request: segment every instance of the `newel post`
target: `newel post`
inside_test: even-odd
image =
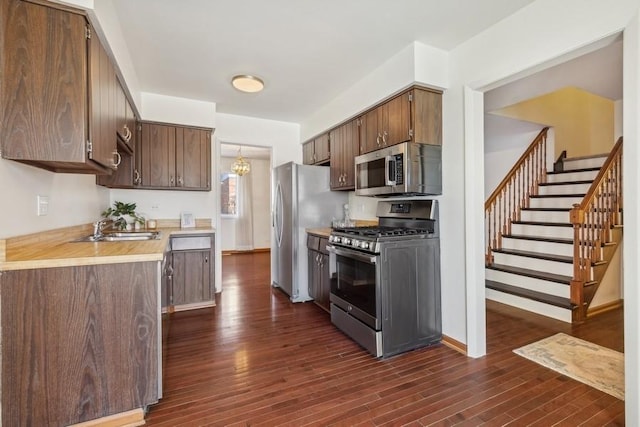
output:
[[[584,284],[585,282],[583,272],[583,260],[580,253],[581,247],[581,239],[580,232],[585,220],[585,213],[579,204],[574,204],[570,212],[570,220],[573,225],[574,232],[573,243],[574,248],[573,255],[573,276],[570,287],[570,294],[571,302],[577,306],[577,308],[572,317],[574,322],[583,322],[586,318],[586,308],[584,304]]]

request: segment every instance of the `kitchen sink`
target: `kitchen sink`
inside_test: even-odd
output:
[[[85,236],[75,241],[82,242],[102,242],[133,241],[156,240],[160,238],[160,232],[158,231],[151,232],[145,231],[130,231],[132,232],[124,231],[116,231],[112,232],[104,232],[101,236],[97,237],[93,235]]]

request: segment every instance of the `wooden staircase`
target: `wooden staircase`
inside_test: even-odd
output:
[[[589,306],[622,237],[620,212],[622,208],[621,169],[622,140],[620,139],[610,154],[569,159],[564,157],[555,172],[548,172],[546,165],[546,128],[538,136],[485,204],[485,217],[487,241],[486,266],[486,298],[568,322],[582,322],[586,317]]]

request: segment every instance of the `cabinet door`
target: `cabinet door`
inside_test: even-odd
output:
[[[72,162],[81,164],[87,162],[86,141],[88,135],[87,122],[87,40],[85,36],[86,20],[82,16],[23,1],[1,1],[0,8],[1,48],[3,56],[0,83],[1,106],[0,115],[0,136],[4,158],[24,161],[29,159],[43,162]]]
[[[175,187],[175,127],[171,126],[147,123],[142,124],[142,137],[140,143],[140,161],[140,171],[141,185],[145,187]]]
[[[366,113],[362,118],[362,123],[361,127],[362,137],[360,143],[360,153],[363,154],[376,150],[381,147],[382,141],[381,128],[379,128],[379,122],[382,110],[379,107]]]
[[[106,167],[117,169],[115,154],[117,150],[116,113],[117,82],[114,70],[110,58],[93,30],[90,41],[91,69],[91,94],[93,111],[91,125],[92,159]]]
[[[442,94],[417,88],[413,90],[412,113],[413,131],[413,141],[423,143],[438,145],[442,145]]]
[[[330,149],[332,154],[330,162],[330,188],[333,190],[340,190],[342,186],[344,164],[343,160],[344,134],[344,126],[341,126],[330,131]]]
[[[320,163],[325,162],[329,160],[331,156],[330,143],[329,133],[325,133],[317,137],[314,141],[315,159],[315,163]]]
[[[325,309],[325,310],[330,311],[330,281],[329,260],[329,256],[326,254],[320,254],[319,263],[319,285],[320,289],[319,296],[319,305]]]
[[[318,252],[314,250],[308,250],[308,286],[309,296],[315,300],[316,302],[319,298],[319,294],[318,271]]]
[[[352,121],[344,125],[344,130],[342,150],[342,164],[344,177],[343,180],[343,189],[347,190],[351,190],[355,188],[355,157],[359,155],[360,141],[360,127],[358,124],[358,120],[352,120]]]
[[[195,250],[193,251],[174,251],[172,254],[173,278],[173,303],[177,305],[192,304],[212,300],[214,297],[211,284],[212,280],[211,273],[211,250]]]
[[[303,152],[303,164],[309,165],[313,165],[315,163],[314,152],[314,141],[312,140],[303,144],[302,148]]]
[[[383,138],[385,146],[395,145],[403,142],[411,140],[410,133],[411,125],[409,93],[405,93],[396,97],[384,104],[384,123]]]
[[[210,189],[210,132],[200,129],[176,127],[176,186],[187,189]]]

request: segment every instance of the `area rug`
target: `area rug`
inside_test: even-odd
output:
[[[539,364],[611,395],[624,401],[624,354],[562,333],[552,336],[517,349],[512,350],[517,354]]]

